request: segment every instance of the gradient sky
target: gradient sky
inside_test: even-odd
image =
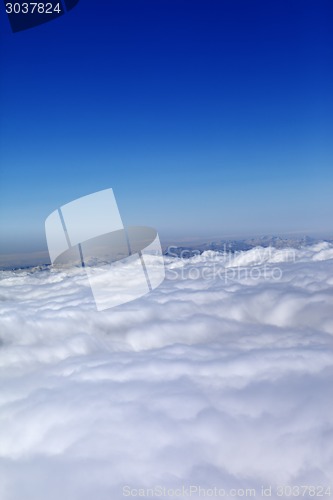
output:
[[[109,187],[113,188],[125,224],[155,226],[163,239],[296,232],[333,234],[333,145],[333,67],[333,3],[329,0],[200,0],[80,0],[78,6],[61,18],[29,30],[12,34],[2,3],[0,12],[1,62],[1,168],[0,177],[1,253],[45,250],[44,220],[54,209],[78,197]]]

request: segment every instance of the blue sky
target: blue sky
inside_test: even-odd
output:
[[[331,1],[249,0],[136,0],[103,2],[80,0],[78,6],[61,18],[27,31],[12,34],[3,8],[0,13],[1,61],[1,164],[0,179],[1,253],[45,250],[44,220],[54,209],[78,197],[109,187],[113,188],[125,225],[141,224],[156,227],[163,239],[223,237],[227,235],[298,232],[309,233],[333,233],[332,215],[333,211],[333,98],[333,34],[332,29],[333,5]]]

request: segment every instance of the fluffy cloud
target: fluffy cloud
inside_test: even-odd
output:
[[[203,488],[254,488],[259,497],[262,485],[273,485],[272,498],[277,498],[275,487],[279,485],[328,485],[333,482],[333,406],[332,393],[333,371],[333,245],[321,244],[297,250],[259,248],[231,255],[209,252],[187,259],[166,258],[167,278],[157,290],[137,301],[102,312],[97,312],[85,276],[79,271],[36,269],[1,272],[0,427],[0,498],[4,500],[92,500],[121,500],[125,484],[133,488],[152,488],[157,485],[174,489],[185,485],[199,485]],[[164,498],[173,498],[170,491]]]

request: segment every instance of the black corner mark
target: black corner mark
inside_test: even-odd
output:
[[[68,11],[74,8],[79,2],[79,0],[44,0],[40,1],[20,0],[4,0],[5,9],[10,22],[11,28],[14,33],[32,28],[45,23],[62,16]]]

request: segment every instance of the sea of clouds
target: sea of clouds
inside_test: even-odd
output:
[[[79,270],[40,268],[1,272],[0,295],[0,500],[116,500],[140,494],[156,498],[207,498],[215,487],[227,497],[241,498],[249,488],[261,499],[261,487],[272,487],[271,498],[281,498],[278,486],[313,486],[324,488],[322,499],[333,495],[333,244],[321,243],[299,249],[256,248],[234,254],[222,254],[210,251],[187,259],[166,257],[166,280],[157,290],[136,301],[102,312],[97,312],[85,275]],[[301,498],[314,498],[310,489]]]

